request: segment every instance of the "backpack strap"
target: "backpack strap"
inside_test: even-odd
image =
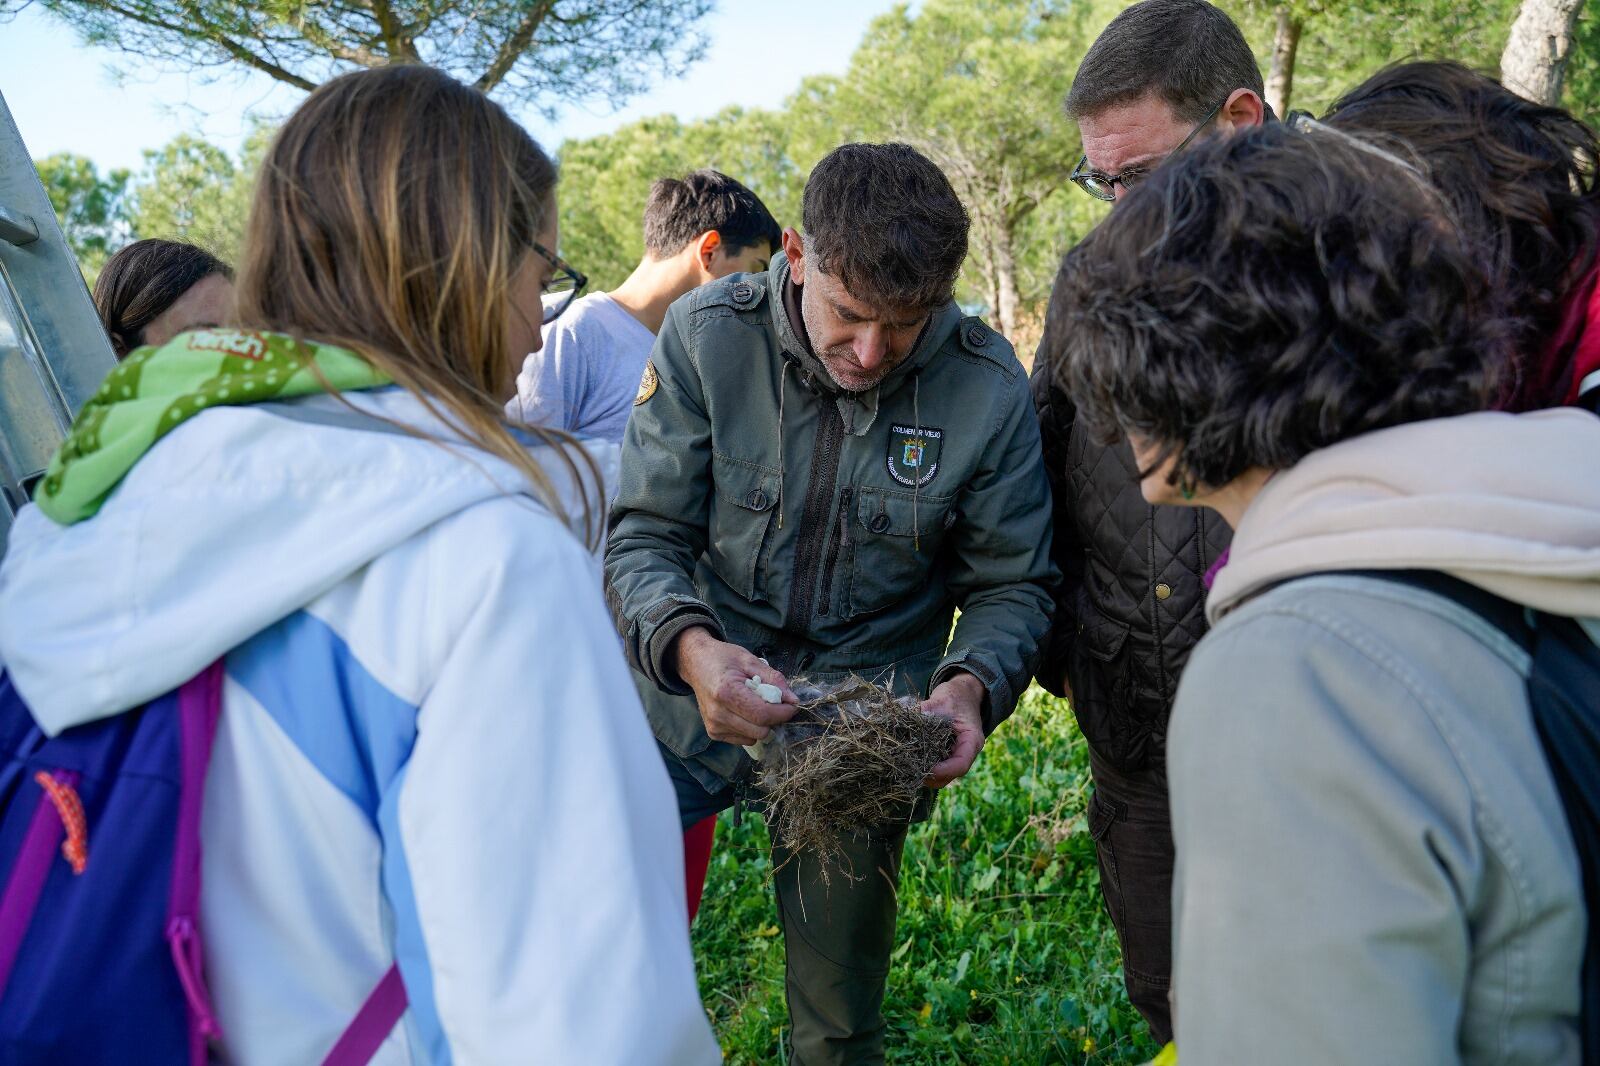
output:
[[[408,997],[398,966],[393,964],[376,986],[333,1048],[323,1061],[323,1066],[366,1066],[398,1023],[408,1007]]]
[[[1523,607],[1445,572],[1417,569],[1388,571],[1378,570],[1332,572],[1344,575],[1377,579],[1426,591],[1466,608],[1503,633],[1531,656],[1535,648],[1536,632]]]
[[[1600,781],[1595,772],[1600,765],[1600,648],[1576,619],[1530,610],[1445,573],[1433,571],[1341,571],[1425,590],[1468,609],[1514,641],[1529,655],[1527,686],[1529,712],[1562,807],[1580,866],[1583,891],[1589,922],[1580,979],[1579,1037],[1586,1062],[1595,1060],[1600,1044],[1600,921],[1595,920],[1600,908]]]
[[[200,829],[205,783],[221,709],[226,666],[221,658],[181,687],[177,696],[180,721],[180,795],[166,938],[190,1011],[191,1063],[205,1064],[208,1042],[223,1037],[203,979],[203,954],[198,917],[201,882],[201,848]],[[325,1060],[324,1066],[366,1066],[408,1008],[407,995],[397,964],[383,976]]]
[[[1596,414],[1600,414],[1600,370],[1584,381],[1588,391],[1583,392],[1573,405]]]
[[[204,1066],[208,1041],[222,1037],[203,977],[203,955],[198,918],[201,883],[201,848],[200,831],[205,781],[221,706],[224,670],[221,658],[181,687],[178,694],[180,746],[180,787],[166,934],[175,969],[189,1007],[190,1039],[190,1062]]]

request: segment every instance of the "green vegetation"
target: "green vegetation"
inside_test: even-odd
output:
[[[37,6],[89,43],[122,53],[128,66],[143,71],[153,64],[209,76],[220,68],[239,67],[308,91],[337,74],[399,62],[426,62],[507,101],[532,102],[548,108],[557,101],[618,103],[664,77],[677,75],[702,56],[705,42],[699,23],[712,7],[711,0],[346,0],[337,3],[307,3],[302,0],[38,0]],[[36,1],[0,0],[0,24]]]
[[[1083,818],[1089,793],[1086,749],[1067,705],[1032,687],[1013,717],[992,736],[972,774],[943,794],[933,819],[909,834],[900,886],[901,912],[885,1014],[890,1026],[890,1062],[910,1064],[1129,1064],[1146,1062],[1157,1051],[1122,990],[1117,940],[1100,901],[1095,855]],[[786,1015],[783,994],[783,947],[770,886],[766,830],[757,816],[735,829],[724,815],[694,938],[702,995],[730,1065],[779,1063]]]
[[[558,146],[563,175],[561,251],[602,291],[620,284],[642,254],[641,211],[652,180],[711,165],[752,186],[784,225],[799,225],[801,190],[813,164],[841,141],[898,139],[914,142],[948,172],[974,218],[972,250],[957,296],[980,309],[1027,354],[1035,348],[1058,258],[1104,215],[1105,207],[1073,190],[1066,179],[1080,151],[1077,131],[1061,112],[1061,102],[1084,52],[1126,0],[927,0],[894,6],[870,24],[844,75],[808,77],[780,109],[732,109],[690,122],[666,114],[631,123],[611,133]],[[634,50],[623,33],[570,41],[536,35],[513,65],[482,81],[483,49],[432,53],[429,34],[459,45],[446,31],[467,8],[441,0],[417,26],[365,27],[369,4],[350,4],[348,23],[281,22],[282,4],[234,4],[228,17],[247,21],[250,41],[292,38],[297,78],[418,54],[489,88],[506,103],[550,109],[604,89],[619,103],[657,77],[670,77],[703,52],[696,28],[708,5],[648,3],[626,7],[650,32]],[[1494,73],[1520,0],[1218,0],[1246,32],[1277,102],[1318,112],[1386,62],[1445,56]],[[195,240],[228,260],[235,258],[255,172],[271,130],[262,126],[236,156],[187,135],[148,153],[141,172],[99,175],[85,158],[65,156],[40,161],[40,172],[79,259],[91,277],[110,250],[138,236]],[[1600,11],[1581,12],[1562,102],[1582,117],[1595,118],[1600,93]],[[157,53],[174,65],[205,64],[222,16],[159,33]],[[51,0],[45,8],[100,42],[127,21],[122,8],[95,0]],[[520,5],[496,2],[487,37],[499,35]],[[620,0],[569,0],[571,12],[622,11]],[[563,77],[573,71],[610,71],[616,78]],[[173,0],[140,0],[138,10],[174,7]],[[18,0],[0,0],[1,23]],[[228,7],[207,1],[197,12]]]

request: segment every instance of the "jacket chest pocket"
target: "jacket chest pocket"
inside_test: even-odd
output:
[[[909,596],[926,581],[946,532],[956,517],[949,497],[863,487],[856,490],[851,521],[847,523],[852,540],[849,609],[851,617],[885,608]]]
[[[779,472],[714,453],[713,460],[713,494],[707,554],[713,569],[732,589],[747,600],[764,599],[766,562],[771,549],[769,533],[776,511]]]

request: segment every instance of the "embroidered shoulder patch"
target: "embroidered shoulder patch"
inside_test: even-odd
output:
[[[652,362],[647,362],[634,402],[634,406],[642,405],[654,395],[659,385],[659,379]]]
[[[899,483],[910,486],[925,486],[937,475],[943,432],[940,428],[891,425],[887,459],[888,473]]]

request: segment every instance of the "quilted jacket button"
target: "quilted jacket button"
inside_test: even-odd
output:
[[[1169,599],[1172,594],[1172,589],[1167,583],[1158,583],[1154,590],[1156,598],[1161,601]]]
[[[767,494],[762,490],[758,488],[750,491],[746,498],[746,504],[750,509],[758,511],[764,510],[767,508],[769,501]]]
[[[872,518],[869,524],[869,529],[876,534],[881,534],[886,532],[890,526],[890,517],[885,513],[880,512]]]
[[[735,302],[742,304],[750,303],[753,298],[755,291],[752,285],[744,282],[738,282],[733,288],[731,294]]]

